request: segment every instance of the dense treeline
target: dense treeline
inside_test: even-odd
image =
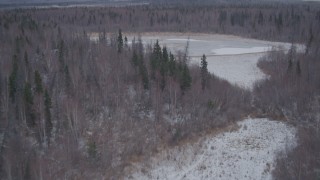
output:
[[[203,6],[199,5],[193,6],[163,5],[135,6],[112,8],[114,7],[101,7],[89,8],[85,7],[65,8],[56,8],[27,10],[23,9],[8,11],[3,11],[0,16],[0,23],[2,28],[9,29],[13,22],[19,21],[19,29],[22,33],[25,28],[38,29],[36,28],[47,27],[55,28],[58,26],[71,30],[99,31],[114,32],[121,28],[123,31],[130,32],[161,31],[184,32],[199,32],[216,33],[233,34],[255,38],[273,40],[293,42],[303,42],[310,36],[309,32],[317,30],[320,19],[319,4],[276,4],[234,5],[213,5]]]
[[[206,69],[188,65],[188,48],[183,52],[173,54],[166,48],[157,43],[144,47],[139,37],[129,44],[124,31],[118,30],[113,33],[107,33],[103,30],[99,31],[99,38],[98,42],[90,41],[90,28],[82,14],[75,16],[78,24],[74,25],[66,20],[66,15],[49,17],[56,13],[69,13],[66,9],[50,9],[48,10],[16,10],[2,12],[0,31],[1,46],[0,55],[1,139],[1,176],[5,179],[57,179],[61,178],[74,179],[103,178],[118,179],[122,174],[125,167],[131,162],[141,158],[147,158],[161,148],[179,143],[182,139],[195,136],[208,130],[225,125],[247,114],[251,107],[247,103],[250,97],[248,92],[206,73]],[[90,9],[84,8],[80,10],[86,13]]]

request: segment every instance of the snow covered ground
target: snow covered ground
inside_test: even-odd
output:
[[[128,173],[124,179],[136,179],[140,180],[149,179],[173,180],[188,179],[192,180],[219,179],[223,180],[236,179],[272,179],[271,172],[275,166],[275,158],[277,153],[289,151],[296,146],[295,129],[289,126],[284,123],[267,119],[246,119],[238,123],[239,129],[229,132],[225,132],[215,135],[211,135],[195,143],[167,150],[153,157],[151,161],[143,164],[134,164],[131,168],[127,169]]]

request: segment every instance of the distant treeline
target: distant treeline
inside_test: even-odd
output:
[[[44,26],[54,28],[58,26],[73,31],[97,31],[115,32],[120,28],[126,32],[165,31],[174,32],[192,32],[213,33],[232,34],[261,39],[294,42],[305,42],[310,36],[311,31],[315,33],[319,31],[320,15],[319,4],[302,4],[298,3],[286,4],[281,4],[277,3],[265,5],[256,4],[238,5],[212,5],[204,6],[198,5],[194,6],[180,5],[150,5],[119,7],[118,8],[108,7],[96,7],[92,8],[82,7],[69,8],[30,9],[20,9],[0,12],[0,22],[3,28],[10,28],[10,24],[17,20],[21,21],[21,31],[35,21],[37,26]]]

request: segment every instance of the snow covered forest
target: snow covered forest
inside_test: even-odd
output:
[[[320,177],[320,49],[320,4],[316,3],[265,3],[267,4],[205,5],[192,6],[175,4],[168,5],[158,4],[116,7],[88,7],[4,9],[0,11],[0,179],[125,179],[127,170],[133,163],[146,162],[164,150],[189,144],[206,135],[217,131],[248,117],[257,118],[268,118],[284,122],[297,128],[297,146],[285,154],[277,153],[277,161],[272,173],[273,179],[315,179]],[[190,63],[188,42],[181,51],[174,52],[159,42],[144,44],[141,37],[144,32],[166,32],[226,34],[271,41],[288,42],[293,44],[288,51],[270,51],[258,61],[258,67],[269,77],[254,84],[253,89],[245,89],[231,84],[226,80],[208,72],[208,64],[206,55],[201,56],[200,66]],[[295,43],[303,44],[306,49],[302,52],[297,50]],[[91,40],[92,34],[98,34],[96,41]]]

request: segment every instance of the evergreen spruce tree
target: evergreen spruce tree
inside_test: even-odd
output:
[[[159,70],[161,63],[162,52],[161,48],[159,44],[159,43],[158,39],[154,45],[153,50],[151,56],[150,62],[152,73],[151,71],[152,78],[155,78],[155,74],[156,70]]]
[[[28,55],[27,51],[25,51],[24,56],[24,60],[27,67],[29,66]]]
[[[36,70],[34,74],[34,77],[35,81],[34,79],[36,87],[35,89],[38,94],[42,93],[43,91],[42,83],[42,79],[40,73]]]
[[[13,58],[13,66],[12,71],[9,77],[9,95],[13,102],[15,99],[15,94],[17,90],[17,80],[18,66],[18,62],[17,55],[14,55]]]
[[[46,131],[48,142],[49,144],[49,140],[51,136],[51,133],[53,126],[51,119],[51,112],[50,110],[52,106],[51,98],[50,97],[47,90],[46,89],[44,95],[45,115],[45,125]]]
[[[180,81],[180,87],[183,93],[184,93],[184,91],[190,87],[191,87],[192,78],[190,74],[189,70],[186,64],[184,64],[182,68],[181,76]]]
[[[15,52],[18,54],[20,54],[20,48],[22,39],[21,36],[17,36],[15,39]]]
[[[146,66],[145,65],[143,62],[144,61],[141,61],[139,69],[140,70],[140,74],[142,78],[143,86],[145,90],[149,89],[149,80]]]
[[[142,52],[138,52],[140,53],[138,55],[135,48],[133,51],[132,62],[133,66],[138,68],[139,75],[140,75],[142,79],[142,83],[145,90],[149,89],[149,81],[147,69],[145,65],[143,60],[143,56]]]
[[[160,44],[159,46],[159,41],[157,40],[154,46],[152,53],[152,59],[151,64],[154,69],[158,69],[159,67],[162,54]]]
[[[33,104],[33,97],[31,87],[32,86],[28,83],[26,83],[24,89],[24,99],[26,118],[26,122],[27,126],[31,128],[35,126],[35,116],[32,108]]]
[[[167,71],[168,71],[169,55],[166,47],[163,47],[162,51],[161,62],[161,73],[163,76],[166,75]]]
[[[9,95],[13,102],[15,99],[15,94],[17,90],[16,83],[16,75],[12,73],[9,77]]]
[[[169,74],[170,76],[174,76],[176,72],[176,64],[175,59],[173,55],[173,54],[170,53],[169,58],[168,68]]]
[[[166,47],[164,46],[162,50],[162,56],[163,64],[167,64],[169,60],[169,55]]]
[[[124,41],[125,47],[128,47],[128,39],[125,35]]]
[[[154,52],[158,60],[160,60],[162,55],[162,50],[160,46],[159,41],[157,40],[154,48]]]
[[[70,88],[71,83],[71,79],[68,66],[67,64],[64,69],[65,79],[65,86],[68,91]]]
[[[292,43],[290,50],[289,48],[288,57],[288,66],[287,70],[289,73],[292,69],[293,62],[296,52],[296,48]]]
[[[207,66],[208,64],[206,60],[206,55],[205,57],[204,53],[201,59],[201,80],[202,90],[204,90],[207,85],[208,77],[208,71]]]
[[[121,29],[119,29],[117,41],[118,43],[118,53],[121,53],[123,48],[123,40],[122,33]]]
[[[169,55],[166,47],[163,47],[162,52],[162,56],[160,64],[160,69],[161,79],[160,86],[163,91],[166,85],[166,77],[168,69]]]
[[[58,58],[60,63],[63,65],[64,61],[64,47],[65,49],[64,45],[64,41],[62,39],[59,43],[58,48],[59,54]]]
[[[296,72],[299,77],[301,75],[301,71],[300,62],[298,59],[296,67]]]
[[[136,67],[140,64],[139,63],[138,55],[135,49],[133,51],[132,62],[135,67]]]

